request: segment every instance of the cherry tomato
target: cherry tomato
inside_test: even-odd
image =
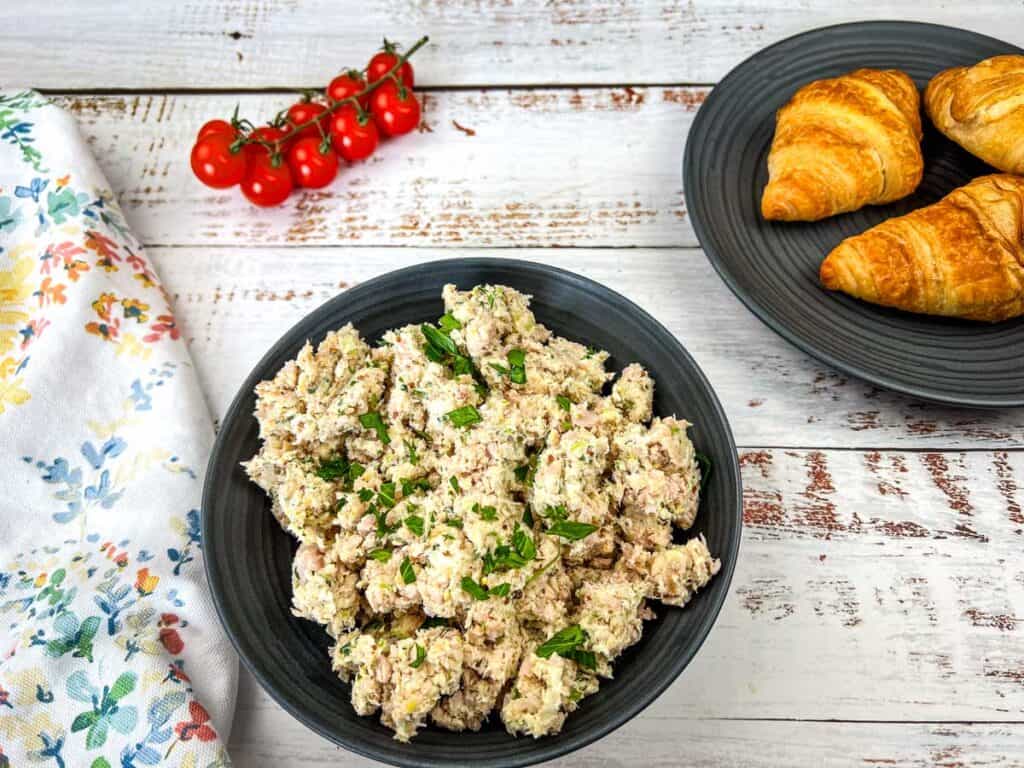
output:
[[[226,134],[233,138],[236,134],[235,130],[229,122],[221,119],[214,119],[205,123],[200,129],[197,135],[197,141],[198,141],[210,135],[219,134]]]
[[[269,142],[281,141],[280,148],[282,152],[286,152],[290,142],[290,137],[286,131],[271,125],[264,125],[253,130],[249,137]],[[257,154],[271,154],[271,149],[260,144],[252,143],[244,146],[246,153],[250,155]]]
[[[191,166],[194,173],[200,181],[210,187],[220,189],[231,187],[242,181],[247,169],[247,156],[242,151],[232,152],[231,147],[234,140],[232,135],[216,133],[199,140],[194,146],[191,153]]]
[[[337,76],[327,85],[326,94],[329,101],[339,101],[355,95],[366,88],[366,83],[358,72],[350,71]],[[368,102],[368,96],[363,96],[357,100],[365,109]]]
[[[338,109],[332,116],[330,130],[332,144],[337,152],[349,163],[364,159],[372,154],[380,140],[376,123],[365,113],[361,116],[355,107],[350,104]]]
[[[379,130],[386,136],[395,136],[410,132],[420,123],[420,104],[411,90],[405,88],[404,99],[400,88],[392,81],[386,81],[372,92],[370,109]]]
[[[293,188],[293,180],[287,163],[282,162],[275,167],[269,154],[254,155],[250,160],[248,169],[241,183],[242,193],[250,202],[258,206],[265,207],[278,205],[288,197]]]
[[[336,176],[338,172],[339,162],[337,153],[329,145],[325,151],[321,151],[322,140],[308,137],[299,139],[289,151],[288,156],[288,162],[293,179],[298,185],[309,188],[321,188],[330,183]]]
[[[385,76],[398,62],[399,56],[395,54],[391,46],[385,43],[385,50],[379,52],[372,57],[367,68],[367,79],[369,83],[373,83]],[[414,85],[414,75],[412,66],[407,60],[395,73],[404,86],[411,89]]]
[[[296,102],[288,109],[287,116],[292,126],[301,125],[325,113],[327,109],[325,105],[310,101]],[[321,135],[316,122],[295,133],[295,139],[309,137],[320,139]],[[326,128],[326,117],[317,122]],[[288,133],[294,133],[290,128]]]

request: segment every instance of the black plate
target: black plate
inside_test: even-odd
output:
[[[241,387],[224,420],[209,463],[203,495],[202,531],[206,570],[219,615],[242,660],[276,701],[303,723],[335,743],[372,758],[406,766],[520,766],[550,759],[588,744],[629,720],[655,699],[689,663],[707,635],[726,596],[738,551],[742,518],[740,474],[733,439],[724,412],[704,375],[676,339],[648,314],[618,294],[583,277],[543,265],[503,259],[460,259],[419,265],[382,276],[343,293],[311,313],[274,345]],[[267,498],[245,475],[238,463],[251,457],[259,448],[253,387],[273,375],[309,339],[317,344],[327,332],[351,321],[369,339],[376,339],[388,328],[435,319],[442,314],[441,288],[449,281],[465,289],[481,283],[502,283],[532,295],[535,315],[556,333],[610,351],[610,370],[636,360],[648,368],[656,379],[655,413],[686,418],[695,425],[690,432],[697,449],[712,457],[714,468],[692,535],[704,533],[711,549],[722,561],[721,573],[683,610],[658,607],[658,619],[646,623],[643,639],[616,662],[616,676],[569,717],[561,734],[536,740],[509,736],[494,715],[479,733],[454,734],[430,726],[405,746],[373,717],[357,717],[350,704],[350,689],[329,668],[327,635],[319,626],[290,615],[290,562],[296,544],[274,521]]]
[[[686,146],[683,175],[687,207],[698,237],[710,261],[733,292],[771,328],[804,351],[845,372],[891,389],[935,401],[982,407],[1024,406],[1024,318],[993,325],[916,315],[879,307],[821,288],[817,271],[826,254],[845,237],[857,234],[886,219],[935,202],[951,190],[992,169],[938,133],[923,114],[925,170],[923,182],[914,194],[888,206],[870,207],[814,223],[766,222],[760,216],[760,198],[767,180],[767,160],[776,112],[802,84],[864,67],[901,69],[922,88],[935,73],[953,66],[970,65],[997,54],[1022,53],[1017,47],[982,35],[938,25],[895,21],[845,24],[815,30],[787,39],[759,52],[735,68],[713,89],[694,121]]]

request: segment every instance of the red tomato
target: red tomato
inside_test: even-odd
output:
[[[392,80],[383,83],[371,93],[370,109],[379,130],[386,136],[395,136],[410,132],[420,123],[420,104],[411,90],[406,89],[403,97],[400,88]]]
[[[234,138],[236,134],[235,130],[229,122],[221,119],[214,119],[205,123],[200,129],[197,135],[197,141],[198,141],[210,135],[219,134],[225,134]]]
[[[379,52],[372,57],[367,68],[367,79],[369,83],[374,83],[386,75],[397,63],[399,59],[389,44],[385,43],[385,50]],[[411,89],[414,85],[414,77],[413,68],[407,60],[395,73],[404,86]]]
[[[329,101],[340,101],[355,95],[366,88],[366,83],[358,72],[350,71],[337,76],[327,85],[326,94]],[[367,106],[368,96],[364,96],[357,100],[364,108]]]
[[[250,135],[251,138],[258,139],[269,142],[280,141],[280,151],[286,151],[290,143],[290,139],[286,131],[271,125],[267,125],[256,128]],[[250,155],[255,153],[260,154],[269,154],[272,150],[260,144],[245,144],[244,150]]]
[[[247,165],[247,155],[241,151],[233,152],[231,146],[234,140],[233,136],[221,133],[216,133],[207,136],[195,144],[191,153],[191,166],[194,173],[200,181],[210,187],[220,189],[237,185],[246,173]]]
[[[321,151],[322,140],[308,137],[299,139],[289,151],[288,156],[288,162],[293,178],[298,185],[309,188],[321,188],[330,183],[336,176],[338,172],[339,162],[337,154],[329,145],[325,151]]]
[[[294,133],[291,128],[308,122],[324,114],[327,109],[325,105],[315,102],[296,102],[288,110],[287,115],[290,125],[288,133]],[[297,138],[311,137],[320,139],[321,135],[316,122],[301,130],[296,134]],[[323,125],[326,131],[326,117],[317,122]]]
[[[269,154],[261,154],[251,157],[247,171],[241,183],[241,189],[244,196],[252,203],[258,206],[266,207],[278,205],[288,197],[294,187],[290,171],[287,163],[282,162],[275,167]]]
[[[345,105],[337,110],[332,116],[330,127],[331,141],[336,151],[349,163],[364,159],[372,154],[378,144],[379,136],[375,122],[365,113],[361,116],[353,105]]]

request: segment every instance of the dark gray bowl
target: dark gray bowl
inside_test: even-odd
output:
[[[636,305],[594,281],[544,265],[512,260],[478,258],[432,262],[393,272],[351,289],[321,306],[285,334],[260,362],[242,386],[224,419],[210,460],[204,488],[202,530],[206,570],[219,615],[243,662],[280,705],[316,732],[339,745],[375,759],[406,766],[522,766],[553,758],[588,744],[628,721],[656,698],[686,668],[707,635],[725,599],[737,557],[741,528],[741,482],[734,441],[724,413],[704,374],[671,333]],[[683,610],[657,607],[658,619],[646,623],[643,639],[617,660],[616,675],[569,717],[561,734],[536,740],[509,736],[494,715],[479,733],[456,734],[429,726],[409,744],[398,743],[375,717],[358,717],[350,706],[350,689],[331,672],[327,651],[330,639],[320,626],[290,615],[290,562],[296,544],[273,520],[265,494],[248,480],[239,465],[259,449],[253,387],[271,376],[309,339],[316,343],[329,331],[351,321],[367,338],[374,339],[391,327],[438,318],[442,314],[441,287],[449,281],[464,289],[480,283],[501,283],[532,295],[536,317],[556,333],[610,351],[613,370],[636,360],[648,368],[656,379],[655,412],[687,418],[695,425],[690,432],[696,447],[711,458],[714,466],[693,534],[703,533],[723,565],[720,574]]]

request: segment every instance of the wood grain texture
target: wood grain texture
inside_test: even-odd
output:
[[[698,249],[535,249],[494,251],[466,249],[339,248],[150,248],[150,253],[175,304],[214,415],[223,414],[241,382],[274,341],[315,307],[346,288],[388,271],[429,260],[486,254],[544,262],[585,275],[626,295],[666,325],[696,358],[722,400],[739,445],[882,448],[1015,448],[1024,444],[1024,410],[984,411],[937,407],[884,391],[833,371],[790,346],[761,323],[734,298]]]
[[[707,88],[612,89],[443,92],[425,95],[422,131],[385,143],[369,161],[345,169],[331,187],[295,194],[279,208],[256,212],[235,189],[215,192],[193,178],[187,159],[198,127],[211,117],[230,115],[237,102],[243,115],[267,120],[291,102],[287,95],[178,95],[75,97],[59,99],[76,117],[138,236],[148,244],[336,244],[426,246],[696,246],[682,199],[681,162],[686,132]],[[473,130],[472,137],[453,124]]]
[[[725,765],[835,764],[912,765],[1013,765],[1024,749],[1024,566],[1018,557],[1023,539],[1024,453],[925,453],[751,449],[741,451],[745,489],[745,528],[740,558],[727,604],[702,650],[680,679],[647,711],[617,735],[565,761],[565,765],[628,765],[640,746],[655,765],[679,764],[680,749],[695,749],[686,764]],[[288,743],[312,766],[334,755],[333,749],[287,719],[250,679],[244,679],[233,745],[235,759],[288,755]],[[976,733],[958,722],[998,721]],[[846,723],[749,722],[758,720],[855,721]],[[942,725],[890,725],[891,721],[946,722]],[[854,722],[886,723],[869,728]]]
[[[426,0],[414,3],[369,0],[352,13],[327,0],[208,0],[172,3],[155,0],[125,4],[82,0],[72,3],[41,3],[28,12],[18,3],[0,4],[0,71],[16,72],[22,84],[54,89],[151,88],[246,88],[320,86],[345,66],[362,66],[384,35],[407,42],[429,33],[436,44],[416,58],[418,82],[430,85],[669,83],[715,82],[738,61],[772,42],[815,26],[862,19],[910,18],[962,26],[1024,44],[1024,29],[1007,21],[1014,4],[992,0],[972,3],[968,14],[957,4],[939,4],[923,0],[875,0],[854,5],[817,3],[793,3],[782,0],[698,0],[682,4],[663,0],[592,2],[585,0]]]

